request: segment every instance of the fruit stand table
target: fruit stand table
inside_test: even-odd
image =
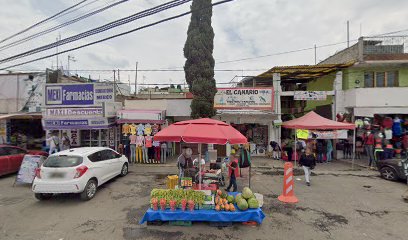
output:
[[[205,210],[200,210],[188,211],[190,210],[182,211],[181,209],[177,209],[174,211],[167,209],[163,211],[159,209],[160,210],[154,211],[153,209],[149,208],[145,214],[140,222],[141,225],[145,222],[164,221],[188,221],[211,222],[246,222],[253,221],[261,224],[265,216],[261,208],[253,209],[249,209],[242,211],[238,209],[233,212],[227,211]],[[235,196],[238,193],[234,192],[235,193],[228,193]]]

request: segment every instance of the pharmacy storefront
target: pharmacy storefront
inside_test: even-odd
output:
[[[58,132],[60,136],[65,132],[70,139],[72,147],[99,146],[110,147],[116,149],[118,145],[120,134],[119,129],[116,123],[116,112],[122,109],[122,103],[114,102],[114,93],[113,84],[103,83],[86,83],[82,84],[47,84],[45,88],[44,101],[43,122],[43,128],[49,132]]]
[[[214,100],[214,106],[217,111],[216,119],[223,121],[230,124],[245,136],[246,136],[251,147],[251,155],[265,155],[270,141],[276,140],[278,130],[273,121],[278,119],[278,118],[274,111],[274,95],[273,88],[218,88]],[[228,155],[230,151],[230,147],[227,144],[226,155]]]

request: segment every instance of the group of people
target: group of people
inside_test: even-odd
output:
[[[58,133],[49,133],[46,139],[46,146],[50,147],[49,148],[49,154],[57,153],[57,152],[70,149],[71,147],[71,142],[69,137],[67,133],[63,131],[62,136],[61,138],[60,138]]]
[[[283,143],[283,147],[281,148],[277,142],[271,140],[270,144],[272,149],[272,155],[273,159],[280,159],[279,155],[282,153],[282,150],[287,154],[287,160],[290,161],[294,160],[292,156],[296,148],[297,158],[308,149],[314,154],[315,154],[317,162],[321,163],[325,162],[327,163],[331,162],[333,158],[332,153],[333,155],[333,145],[332,140],[315,139],[305,140],[300,139],[296,141],[296,145],[292,139],[286,139]]]

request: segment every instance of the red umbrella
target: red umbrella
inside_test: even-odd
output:
[[[217,144],[224,145],[228,143],[233,144],[243,144],[247,143],[246,137],[242,135],[239,131],[235,129],[230,125],[223,122],[207,118],[198,119],[178,122],[173,124],[168,127],[163,129],[154,136],[155,141],[183,142],[190,143],[198,143],[199,157],[198,159],[201,159],[201,143],[212,144]],[[201,164],[199,164],[199,172],[201,173],[201,168]],[[201,175],[199,174],[200,179],[199,182],[201,183]],[[200,185],[199,189],[201,189],[201,184]]]
[[[163,129],[154,136],[155,141],[185,142],[188,143],[198,143],[217,144],[224,145],[228,143],[233,144],[243,144],[247,143],[247,139],[237,130],[228,124],[224,123],[224,122],[207,118],[201,118],[203,119],[198,119],[178,122],[173,124],[168,127]]]

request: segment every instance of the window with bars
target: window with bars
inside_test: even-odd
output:
[[[399,86],[398,79],[398,71],[385,71],[381,72],[365,72],[364,75],[364,87],[366,88],[381,87],[397,87]]]

